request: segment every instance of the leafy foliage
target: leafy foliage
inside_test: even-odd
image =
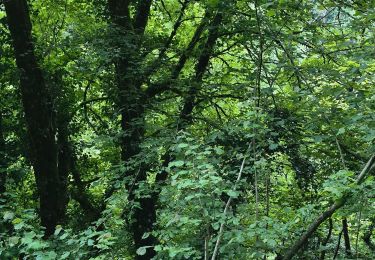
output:
[[[282,259],[320,214],[334,203],[345,203],[330,216],[293,255],[299,259],[345,258],[374,259],[375,196],[374,166],[361,184],[356,182],[357,176],[375,150],[374,25],[374,1],[266,1],[169,0],[159,1],[138,1],[16,0],[28,4],[36,60],[51,99],[52,119],[56,143],[60,186],[54,190],[66,196],[64,210],[52,235],[47,237],[39,219],[43,211],[41,185],[37,179],[30,124],[24,115],[28,110],[22,91],[22,73],[7,18],[11,15],[2,4],[0,10],[0,259],[53,259],[214,259],[216,248],[219,259]]]

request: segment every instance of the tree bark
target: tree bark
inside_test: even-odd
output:
[[[121,113],[121,126],[123,134],[121,141],[121,157],[124,162],[127,163],[140,152],[140,147],[144,134],[144,94],[141,88],[141,75],[137,64],[140,62],[139,52],[141,44],[141,39],[147,24],[149,14],[152,0],[139,1],[136,10],[135,17],[131,18],[129,8],[131,1],[108,0],[108,4],[113,24],[117,27],[121,37],[129,42],[133,49],[122,45],[113,47],[119,47],[122,56],[114,60],[116,71],[117,84],[119,95],[118,105]],[[144,239],[142,239],[144,233],[152,231],[152,227],[156,218],[154,201],[147,197],[135,198],[132,186],[147,179],[147,173],[144,165],[140,165],[139,169],[126,171],[125,175],[134,179],[127,184],[126,188],[130,191],[129,200],[139,205],[134,211],[130,227],[133,234],[135,248],[154,245],[156,240],[152,235]],[[155,254],[154,248],[149,248],[143,256],[136,255],[136,259],[151,259]]]
[[[41,223],[45,228],[45,238],[53,234],[55,227],[59,220],[59,206],[61,195],[57,163],[57,145],[55,139],[56,131],[53,116],[54,113],[49,91],[46,85],[35,55],[31,32],[32,28],[27,4],[26,0],[13,0],[11,1],[4,1],[5,9],[9,28],[13,42],[17,66],[18,66],[20,74],[20,86],[23,106],[24,110],[31,150],[31,155],[40,201],[40,213]]]

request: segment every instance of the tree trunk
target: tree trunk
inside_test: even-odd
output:
[[[343,233],[343,229],[339,234],[338,241],[334,252],[333,259],[336,259],[337,256],[340,248],[342,233]]]
[[[350,240],[349,236],[348,223],[346,218],[345,217],[342,221],[343,229],[343,234],[345,246],[345,252],[348,257],[352,256],[351,255],[351,249]]]
[[[108,5],[112,21],[116,26],[121,37],[129,42],[130,46],[135,46],[131,49],[127,46],[120,45],[115,48],[119,47],[121,53],[121,57],[115,60],[116,74],[119,97],[118,104],[121,114],[121,126],[122,130],[121,147],[121,157],[124,162],[127,163],[140,152],[140,147],[144,134],[144,94],[141,88],[141,77],[139,69],[137,65],[140,61],[139,50],[141,43],[141,38],[147,24],[151,4],[152,0],[139,1],[134,18],[130,16],[129,6],[131,1],[108,0]],[[124,176],[132,177],[126,186],[129,193],[129,201],[140,205],[135,208],[130,227],[133,234],[135,249],[145,246],[150,246],[155,245],[155,238],[151,235],[142,240],[144,233],[152,231],[153,224],[156,218],[155,213],[155,202],[153,198],[148,196],[135,199],[134,192],[137,188],[137,184],[147,180],[147,175],[145,165],[141,165],[136,169],[127,171]],[[141,256],[137,255],[135,259],[150,259],[156,254],[152,248],[147,250],[145,255]]]
[[[332,218],[329,218],[329,228],[328,233],[324,241],[323,240],[322,246],[324,246],[325,247],[328,243],[331,237],[333,228],[333,223]],[[320,260],[324,260],[325,259],[326,249],[323,249],[320,256]]]
[[[92,202],[84,184],[82,181],[80,173],[77,167],[77,159],[73,148],[70,144],[69,148],[70,162],[70,171],[72,175],[75,186],[76,187],[72,189],[71,194],[72,198],[77,201],[80,205],[86,216],[86,221],[89,223],[96,220],[100,219],[101,210],[104,210],[105,206],[97,207]]]
[[[34,47],[31,35],[32,28],[27,4],[26,0],[13,0],[4,2],[9,28],[13,42],[15,52],[16,62],[20,72],[20,83],[21,93],[31,150],[31,155],[40,201],[40,210],[41,224],[46,228],[45,233],[45,237],[52,235],[59,220],[59,206],[61,195],[57,163],[57,145],[55,139],[56,132],[55,125],[53,118],[53,107],[48,89],[46,85],[40,68],[34,53]]]
[[[128,40],[134,48],[130,49],[120,46],[121,53],[121,57],[115,61],[116,69],[116,73],[119,95],[119,106],[121,113],[121,123],[123,134],[121,142],[122,154],[122,161],[127,162],[140,153],[140,147],[144,134],[144,106],[147,98],[151,98],[149,94],[141,89],[141,83],[144,79],[139,70],[139,65],[142,59],[139,55],[140,51],[141,41],[147,22],[152,1],[139,1],[136,7],[136,13],[132,19],[129,11],[130,1],[109,0],[108,4],[112,20],[122,34],[121,36]],[[153,230],[153,226],[156,220],[156,206],[159,195],[158,187],[146,194],[142,194],[140,198],[134,197],[134,192],[137,188],[139,183],[146,181],[147,174],[145,165],[140,165],[136,170],[128,171],[125,175],[133,178],[127,187],[130,192],[129,199],[136,205],[131,223],[131,228],[136,248],[147,246],[155,246],[156,240],[151,234],[146,238],[142,239],[143,235]],[[206,43],[197,63],[196,70],[195,81],[201,84],[204,73],[207,67],[212,50],[217,38],[217,25],[210,32]],[[207,17],[205,17],[195,34],[186,51],[181,55],[180,59],[175,68],[172,72],[170,81],[176,80],[187,60],[188,56],[199,40],[199,37],[205,28]],[[190,123],[188,118],[191,114],[194,106],[196,94],[200,86],[196,86],[190,89],[180,116],[184,122]],[[150,259],[156,254],[152,247],[147,249],[146,254],[142,256],[136,256],[137,259]],[[214,26],[221,21],[221,15],[217,15],[213,20]],[[158,176],[156,181],[160,181],[160,176]],[[186,8],[186,4],[182,8]]]

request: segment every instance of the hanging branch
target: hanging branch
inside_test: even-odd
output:
[[[322,223],[333,215],[333,213],[345,205],[350,195],[346,194],[333,204],[316,219],[308,228],[303,234],[286,252],[283,258],[281,259],[286,260],[290,259],[297,254],[297,253],[301,248],[308,240]],[[358,176],[356,182],[357,185],[361,184],[365,179],[368,174],[375,168],[375,154],[373,154],[361,172]]]

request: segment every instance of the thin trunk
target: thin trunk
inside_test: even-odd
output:
[[[323,247],[325,247],[328,243],[331,237],[333,228],[333,223],[332,218],[329,218],[329,228],[328,233],[325,239],[322,244]],[[326,249],[323,249],[320,256],[320,260],[324,260],[325,259]]]
[[[217,14],[213,20],[212,24],[212,28],[209,33],[204,49],[198,59],[198,62],[195,69],[195,74],[194,81],[196,85],[190,88],[188,96],[185,100],[183,109],[180,115],[180,122],[183,121],[183,124],[179,124],[178,129],[180,130],[187,126],[187,124],[191,123],[191,115],[195,104],[195,100],[199,85],[202,84],[203,75],[207,68],[218,34],[218,26],[221,20],[221,14]],[[150,198],[139,199],[140,207],[135,210],[135,217],[136,221],[133,226],[133,229],[136,233],[135,238],[140,240],[142,246],[156,245],[156,239],[150,235],[147,239],[142,239],[143,233],[152,231],[156,218],[157,203],[159,196],[159,190],[157,189],[151,194]],[[171,78],[172,80],[176,80],[184,64],[186,63],[187,57],[185,56],[187,52],[184,53],[172,73]],[[203,31],[200,25],[196,31],[191,42],[188,47],[189,49],[196,45],[198,37]],[[166,172],[163,172],[157,176],[157,183],[161,184],[166,180],[167,176]],[[164,157],[164,161],[163,165],[166,166],[171,160],[171,156],[167,153]],[[150,259],[151,254],[144,256],[138,256],[138,259]],[[147,176],[141,176],[145,180]],[[148,249],[148,252],[152,252],[153,250]],[[139,176],[137,180],[142,180]],[[202,22],[201,25],[205,23]]]
[[[10,1],[4,1],[5,9],[9,28],[13,42],[16,58],[16,62],[20,72],[20,83],[21,93],[31,150],[31,154],[40,201],[40,211],[41,223],[46,229],[45,238],[53,234],[55,227],[59,220],[59,206],[61,192],[59,191],[60,183],[57,165],[57,145],[55,139],[56,132],[55,125],[53,118],[53,106],[51,100],[49,91],[45,83],[41,70],[34,53],[34,47],[31,35],[32,28],[27,3],[25,0],[14,0]]]
[[[343,230],[343,234],[345,245],[345,252],[348,257],[351,256],[351,249],[350,240],[349,236],[348,223],[346,218],[345,217],[342,221]]]
[[[73,199],[77,201],[80,205],[86,216],[87,222],[91,222],[98,219],[100,216],[100,209],[96,208],[90,200],[89,196],[87,193],[85,186],[82,182],[80,174],[77,168],[76,161],[77,159],[75,154],[74,149],[71,144],[69,138],[68,129],[66,124],[62,124],[58,134],[59,154],[59,174],[62,190],[67,194],[63,196],[60,205],[60,214],[65,214],[67,204],[69,199],[68,194],[68,177],[70,173],[73,178],[74,187],[71,188],[71,195]]]
[[[0,208],[4,205],[5,205],[7,201],[5,199],[4,193],[6,192],[6,188],[7,170],[8,164],[6,156],[6,149],[5,134],[2,111],[0,111]],[[4,233],[2,234],[8,233],[10,236],[14,230],[14,228],[12,224],[6,221],[2,223],[0,223],[0,233]]]
[[[255,124],[258,124],[258,111],[260,107],[261,89],[262,65],[263,67],[263,48],[264,40],[261,27],[261,21],[259,16],[258,7],[258,3],[259,2],[255,1],[255,8],[257,24],[257,28],[259,35],[259,44],[258,63],[256,83],[256,88],[254,88],[254,108],[256,115]],[[255,218],[257,222],[259,218],[259,197],[258,176],[258,172],[255,163],[257,161],[256,140],[257,134],[257,130],[254,126],[253,131],[252,146],[253,150],[254,170],[254,178],[255,200],[255,207],[256,211]],[[258,238],[255,239],[258,240]]]
[[[215,260],[217,257],[219,252],[220,246],[221,241],[224,230],[225,224],[223,221],[220,226],[217,237],[214,250],[212,255],[211,260]],[[241,164],[240,170],[238,174],[237,178],[232,189],[233,190],[235,191],[237,188],[237,186],[240,181],[242,177],[243,172],[247,157],[247,152],[249,152],[251,148],[251,144],[250,144],[245,154]],[[229,197],[229,198],[226,203],[223,214],[225,218],[228,211],[232,201],[233,197]]]
[[[342,230],[339,234],[337,245],[334,252],[333,259],[337,259],[335,258],[337,257],[341,242],[341,239],[343,232]]]
[[[156,245],[156,239],[150,235],[146,239],[142,239],[143,234],[147,232],[151,232],[156,219],[157,202],[159,197],[159,190],[156,189],[149,198],[143,198],[139,200],[140,207],[135,209],[135,221],[133,225],[133,229],[136,245],[139,243],[138,247],[143,246]],[[210,56],[211,56],[214,45],[218,36],[217,34],[218,26],[221,20],[221,14],[216,16],[213,22],[214,29],[210,32],[204,48],[198,60],[195,70],[195,75],[194,82],[198,85],[202,84],[203,75],[207,68]],[[183,109],[180,115],[180,121],[185,123],[177,125],[179,130],[183,129],[187,124],[191,123],[191,115],[195,104],[195,100],[198,89],[196,85],[190,88],[188,96],[185,100]],[[171,73],[172,80],[176,80],[183,67],[187,59],[183,53],[184,58],[178,62],[176,69]],[[137,256],[137,259],[149,259],[156,253],[150,248],[145,256]],[[195,38],[202,33],[202,29],[199,26],[191,42],[188,48],[196,44]],[[146,172],[142,168],[138,174],[137,181],[142,181],[146,180]],[[160,184],[165,181],[168,175],[164,172],[157,177],[157,182]],[[167,153],[164,157],[164,166],[168,165],[172,157]]]

